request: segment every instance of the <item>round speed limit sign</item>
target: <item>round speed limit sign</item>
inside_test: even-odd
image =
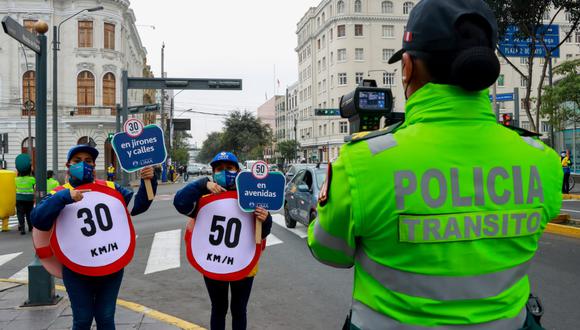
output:
[[[135,118],[130,118],[132,119],[127,120],[124,125],[124,130],[130,137],[134,138],[139,136],[143,133],[144,125],[140,120]]]
[[[258,161],[253,165],[251,170],[253,175],[256,179],[263,179],[267,177],[268,175],[268,166],[266,162],[262,161]]]

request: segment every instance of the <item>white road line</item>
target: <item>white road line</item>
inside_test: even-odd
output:
[[[10,277],[10,279],[19,280],[28,280],[28,265]]]
[[[562,211],[577,213],[580,213],[580,210],[564,209],[559,210]]]
[[[268,236],[266,242],[266,246],[271,246],[283,243],[284,242],[275,236],[276,235],[271,234],[269,235]]]
[[[296,224],[296,228],[287,228],[285,224],[284,216],[282,215],[276,214],[272,216],[273,218],[273,222],[287,230],[293,233],[301,238],[305,238],[308,236],[306,227],[299,223]]]
[[[182,238],[181,237],[181,229],[171,231],[159,232],[155,234],[144,274],[149,274],[176,268],[180,268],[180,250]]]
[[[0,255],[0,266],[1,266],[6,263],[19,256],[23,252],[19,252],[17,253],[8,254],[4,255]]]

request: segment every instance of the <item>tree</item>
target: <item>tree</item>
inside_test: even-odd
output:
[[[191,136],[188,132],[184,131],[177,131],[174,133],[173,146],[170,152],[170,156],[173,163],[188,164],[189,160],[189,140]]]
[[[299,146],[298,142],[294,140],[287,140],[277,143],[277,147],[285,161],[291,160],[296,158],[297,154],[297,150]]]
[[[264,124],[251,113],[245,111],[243,112],[237,111],[230,114],[230,116],[225,120],[222,140],[224,149],[233,152],[239,159],[255,159],[262,158],[262,152],[264,147],[270,145],[272,141],[272,131],[269,125]]]
[[[197,161],[203,163],[209,163],[214,156],[219,152],[225,150],[223,143],[224,133],[222,132],[213,132],[208,135],[207,139],[203,142],[201,150],[197,157]]]
[[[500,37],[504,35],[508,27],[514,26],[519,29],[521,38],[529,38],[531,51],[527,63],[527,73],[524,73],[504,55],[500,53],[506,60],[526,81],[524,104],[524,109],[529,120],[533,131],[539,131],[540,113],[542,101],[542,92],[550,59],[552,55],[574,32],[580,23],[580,2],[576,0],[486,0],[497,17]],[[546,14],[550,14],[552,7],[554,15],[549,18],[550,26],[559,14],[566,11],[570,16],[570,30],[565,32],[565,36],[556,47],[551,48],[546,45],[544,36],[548,30],[540,28],[544,23]],[[532,88],[534,73],[534,62],[536,58],[536,47],[541,47],[545,49],[545,55],[539,81],[538,92],[536,100],[535,119],[532,113],[531,107],[532,95]]]

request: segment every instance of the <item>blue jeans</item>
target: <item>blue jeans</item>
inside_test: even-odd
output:
[[[118,272],[107,276],[92,277],[83,275],[76,273],[63,266],[63,280],[70,301],[73,314],[73,330],[86,330],[90,329],[94,318],[99,330],[115,330],[114,318],[116,305],[116,301],[122,281],[124,270]]]

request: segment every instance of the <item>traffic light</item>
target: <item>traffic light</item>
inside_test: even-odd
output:
[[[506,114],[502,114],[502,118],[501,123],[506,126],[512,126],[512,122],[513,118],[511,113],[504,113]]]

